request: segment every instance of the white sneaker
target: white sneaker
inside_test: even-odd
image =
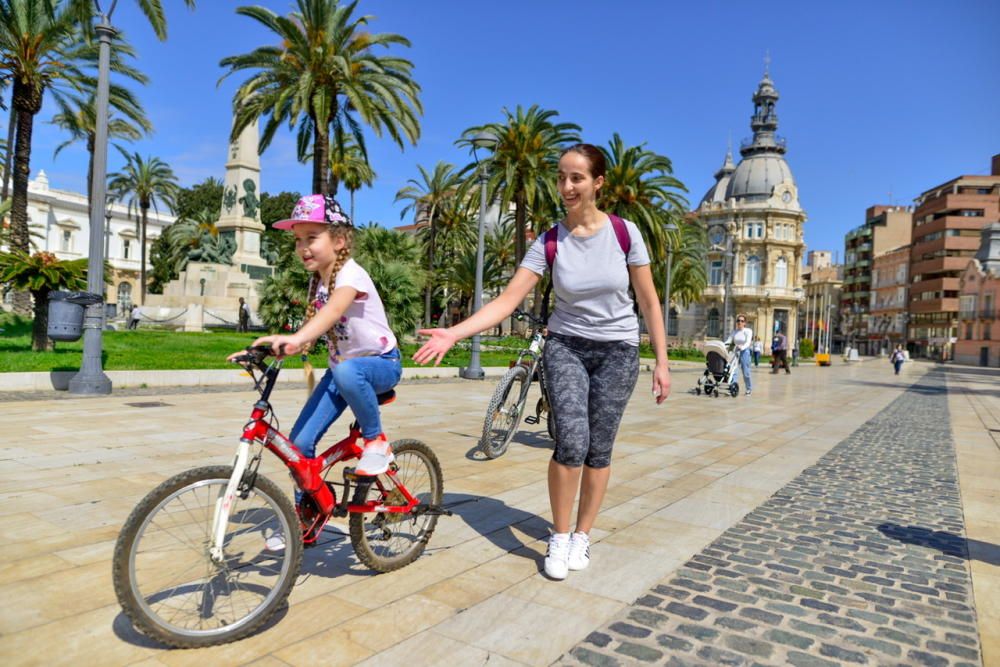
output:
[[[583,570],[588,567],[590,558],[589,551],[590,542],[589,537],[586,533],[580,532],[574,532],[571,536],[569,545],[568,562],[568,569],[575,571]]]
[[[283,532],[279,531],[278,530],[265,539],[265,550],[273,552],[279,552],[284,550],[286,546],[285,538]]]
[[[355,469],[355,474],[363,476],[375,476],[387,472],[389,466],[394,460],[394,456],[390,445],[385,438],[379,438],[366,444],[362,455]]]
[[[746,396],[750,396],[752,392],[752,391],[748,389],[745,393]]]
[[[550,536],[547,552],[544,563],[544,571],[546,575],[552,579],[559,580],[565,579],[568,573],[568,560],[570,544],[570,533],[555,533]]]

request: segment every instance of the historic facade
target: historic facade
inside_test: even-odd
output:
[[[86,194],[51,188],[45,171],[40,171],[36,178],[29,181],[28,202],[29,227],[36,249],[54,253],[60,259],[68,260],[88,257],[90,226],[88,200]],[[106,286],[106,300],[118,315],[126,313],[139,298],[139,283],[141,255],[139,223],[134,212],[130,215],[127,205],[117,202],[107,207],[105,225],[105,256],[111,267],[111,279]],[[174,222],[175,217],[150,208],[147,218],[147,272],[153,270],[150,261],[150,247],[165,227]]]
[[[704,196],[694,214],[707,230],[710,247],[708,255],[708,285],[703,300],[681,317],[680,332],[682,338],[725,337],[733,325],[735,314],[742,313],[767,347],[778,328],[787,335],[798,330],[798,309],[805,296],[800,284],[800,268],[805,248],[802,228],[807,216],[800,205],[796,184],[784,156],[786,149],[785,140],[777,135],[778,119],[775,109],[779,95],[766,72],[753,96],[754,112],[751,118],[752,138],[741,145],[741,161],[734,165],[731,150],[715,176],[715,183]]]

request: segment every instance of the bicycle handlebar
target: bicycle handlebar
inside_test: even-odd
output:
[[[519,308],[514,311],[515,318],[519,320],[527,320],[538,327],[542,327],[546,326],[546,322],[540,318],[536,317],[529,312],[524,311]]]
[[[271,345],[258,345],[256,346],[250,346],[246,348],[246,354],[241,355],[233,359],[234,363],[262,365],[264,360],[268,357],[274,354],[273,349]],[[284,345],[281,345],[279,350],[284,353]]]

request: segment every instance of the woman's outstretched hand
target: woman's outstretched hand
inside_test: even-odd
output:
[[[655,400],[658,405],[663,403],[667,398],[670,392],[671,382],[669,368],[666,363],[660,364],[659,362],[655,367],[653,373],[653,385],[652,390]]]
[[[441,328],[425,329],[417,331],[418,335],[431,337],[413,356],[414,361],[422,365],[426,364],[433,361],[435,366],[440,364],[444,356],[455,344],[458,340],[456,336],[447,329]]]

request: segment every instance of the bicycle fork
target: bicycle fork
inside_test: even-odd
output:
[[[217,498],[213,517],[211,537],[212,541],[209,550],[210,557],[216,563],[221,563],[224,557],[223,548],[227,525],[235,496],[246,471],[250,456],[250,442],[242,438],[238,446],[231,476],[224,492]]]

